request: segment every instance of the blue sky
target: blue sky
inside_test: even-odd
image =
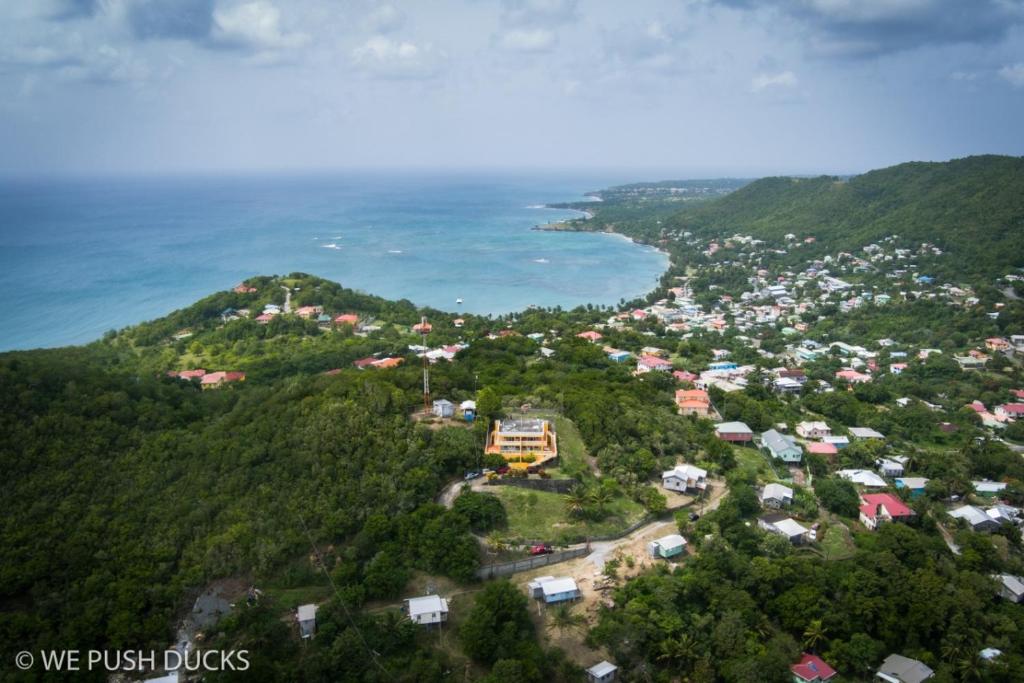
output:
[[[159,172],[387,167],[458,168],[596,168],[679,175],[755,175],[777,173],[857,172],[909,160],[935,160],[981,153],[1024,155],[1024,0],[418,0],[34,0],[0,0],[0,172],[8,174]]]

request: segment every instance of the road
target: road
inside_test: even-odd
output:
[[[283,311],[287,314],[291,312],[291,290],[289,287],[282,285],[282,289],[286,290],[286,297]]]

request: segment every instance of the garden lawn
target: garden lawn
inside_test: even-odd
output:
[[[580,541],[589,537],[610,535],[622,531],[645,516],[645,510],[640,504],[624,496],[612,500],[608,507],[609,514],[600,521],[570,519],[566,510],[566,496],[561,494],[538,491],[509,486],[497,486],[491,491],[504,503],[508,516],[508,538],[558,543]]]

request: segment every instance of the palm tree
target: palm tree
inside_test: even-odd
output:
[[[583,515],[585,511],[588,498],[587,493],[581,485],[577,485],[570,490],[566,496],[566,511],[572,517],[579,517]]]
[[[824,640],[828,629],[824,627],[821,619],[813,619],[804,631],[804,644],[806,648],[814,652],[819,644]]]
[[[592,488],[589,497],[592,504],[596,507],[598,511],[603,511],[606,507],[614,498],[614,494],[607,486],[597,486]]]
[[[659,654],[657,658],[660,661],[667,660],[677,665],[682,669],[688,669],[691,661],[696,658],[697,652],[696,643],[692,636],[688,633],[681,633],[678,638],[667,638],[659,643]]]
[[[582,630],[585,624],[585,619],[583,615],[575,613],[570,605],[562,605],[552,613],[548,628],[557,631],[562,635],[567,631]]]

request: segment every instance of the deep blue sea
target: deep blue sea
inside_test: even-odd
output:
[[[572,307],[584,303],[609,304],[650,291],[668,264],[665,255],[615,235],[532,231],[532,226],[580,214],[538,207],[545,203],[583,199],[582,192],[643,178],[546,173],[541,174],[380,172],[332,174],[0,181],[0,285],[7,298],[0,310],[0,350],[59,346],[94,341],[106,331],[165,315],[214,291],[230,288],[248,276],[303,271],[337,281],[346,286],[389,298],[403,298],[445,310],[496,314],[522,310],[531,305]]]

